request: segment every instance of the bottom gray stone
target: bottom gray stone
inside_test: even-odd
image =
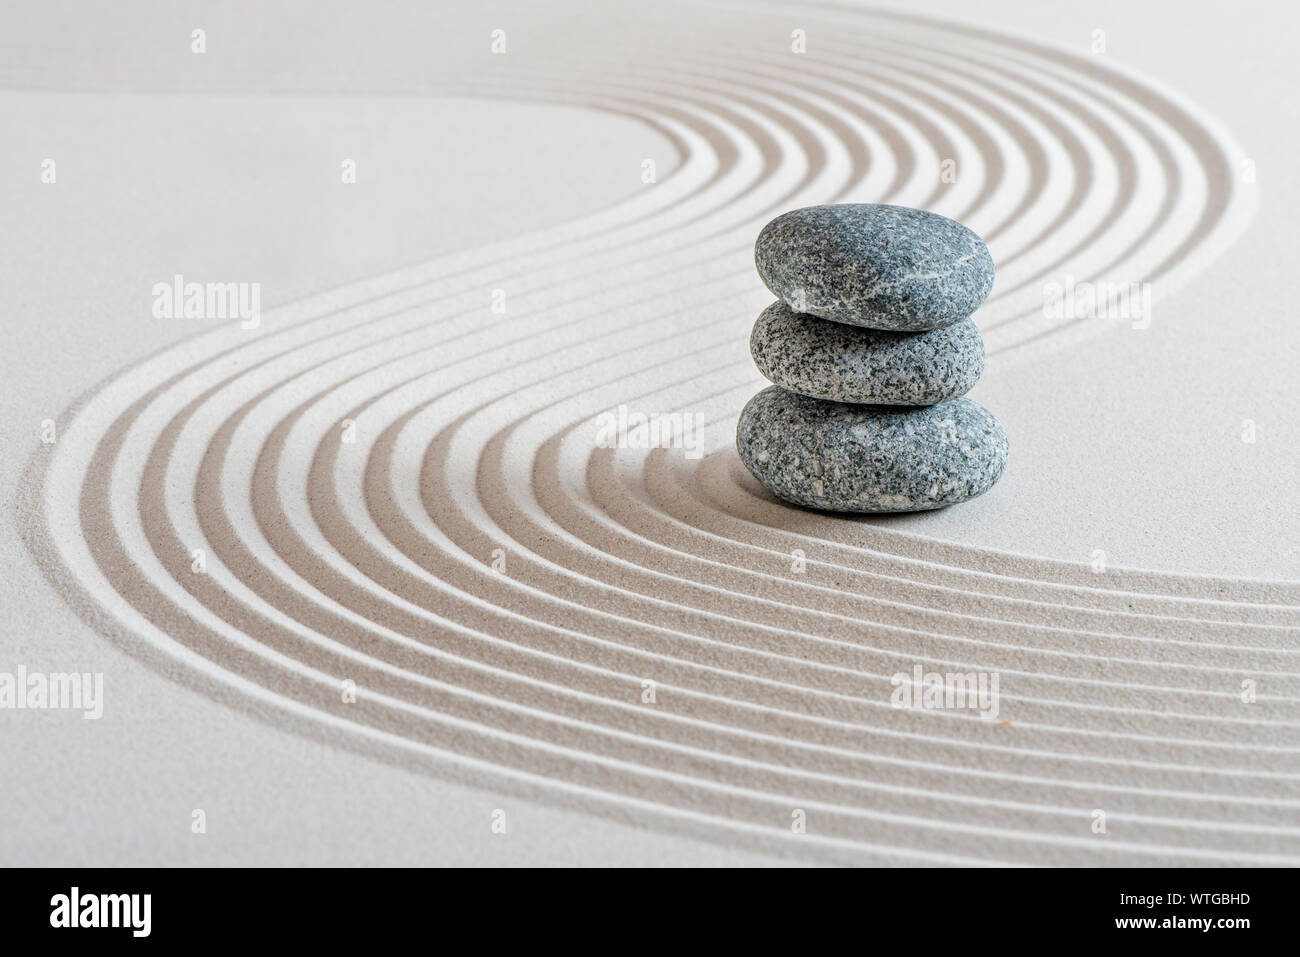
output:
[[[773,385],[753,397],[742,410],[737,429],[737,447],[742,461],[760,483],[779,498],[797,505],[828,511],[864,513],[899,512],[934,509],[966,501],[988,491],[1001,477],[1009,453],[1006,434],[993,414],[971,399],[961,398],[931,406],[909,407],[852,404],[813,399]]]

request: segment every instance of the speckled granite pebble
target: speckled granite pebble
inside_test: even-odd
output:
[[[792,311],[786,304],[778,301],[770,306],[758,317],[750,338],[750,351],[761,373],[772,382],[803,395],[836,401],[896,405],[931,405],[962,395],[974,385],[984,369],[984,343],[974,323],[966,319],[940,329],[917,333],[902,333],[855,327]]]
[[[959,223],[935,213],[899,206],[867,204],[843,204],[807,207],[782,214],[763,227],[755,246],[756,269],[770,290],[794,310],[853,325],[887,330],[920,331],[946,326],[969,316],[989,295],[994,281],[994,263],[980,236]]]
[[[737,429],[737,446],[742,461],[759,482],[781,499],[807,507],[838,512],[894,512],[932,509],[965,501],[986,492],[1000,477],[1007,461],[1008,441],[1000,424],[989,411],[966,397],[932,406],[907,408],[846,404],[808,398],[773,385],[753,397],[742,410]]]

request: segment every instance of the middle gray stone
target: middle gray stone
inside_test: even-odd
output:
[[[967,393],[979,378],[986,362],[983,341],[974,323],[967,318],[943,328],[917,333],[890,332],[847,325],[796,312],[779,300],[762,312],[752,329],[750,351],[761,373],[777,385],[809,397],[844,402],[896,405],[933,405]]]

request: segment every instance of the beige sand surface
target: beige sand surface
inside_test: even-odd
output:
[[[22,771],[6,800],[0,859],[27,862],[761,862],[1014,863],[1292,863],[1299,857],[1300,569],[1293,319],[1278,294],[1297,188],[1282,175],[1296,127],[1254,105],[1296,80],[1280,36],[1243,16],[1228,36],[1263,66],[1215,60],[1213,77],[1168,50],[1220,49],[1206,30],[1108,4],[1061,21],[1010,3],[985,26],[834,5],[623,5],[594,20],[575,3],[493,8],[334,10],[295,32],[288,12],[235,5],[209,18],[210,53],[188,52],[189,15],[140,6],[116,25],[12,24],[28,41],[0,72],[2,118],[17,131],[0,187],[20,226],[0,237],[14,409],[3,424],[16,533],[0,544],[9,582],[2,661],[105,673],[108,705],[100,723],[58,713],[6,713],[0,760]],[[991,358],[974,396],[998,413],[1012,438],[1012,465],[992,493],[958,509],[889,519],[829,517],[786,508],[755,485],[733,452],[734,416],[762,382],[746,353],[747,328],[767,299],[748,255],[757,228],[783,208],[825,201],[893,201],[958,216],[986,235],[1000,270],[992,299],[977,315]],[[261,325],[153,318],[149,289],[172,275],[263,283]],[[891,707],[891,677],[917,667],[999,675],[998,718]],[[1150,282],[1151,323],[1044,316],[1045,284]],[[600,415],[619,406],[704,420],[705,451],[597,447]],[[209,835],[188,832],[195,807],[215,808]],[[56,186],[33,173],[47,155],[60,158]],[[358,183],[339,183],[341,159],[357,159]],[[44,418],[58,420],[56,444],[35,439]],[[507,53],[489,52],[494,28],[506,29]],[[507,835],[490,832],[493,810],[507,811]],[[808,52],[791,53],[791,30],[806,31]]]

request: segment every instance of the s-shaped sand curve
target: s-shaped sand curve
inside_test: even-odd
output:
[[[276,723],[392,760],[659,828],[834,862],[1289,863],[1300,859],[1300,585],[1085,567],[908,534],[888,523],[805,513],[775,503],[742,469],[730,441],[736,413],[758,382],[741,344],[764,301],[746,253],[761,224],[780,210],[813,203],[870,200],[925,206],[966,221],[988,238],[1000,271],[993,297],[977,316],[996,370],[1098,333],[1099,323],[1044,317],[1042,284],[1065,273],[1089,282],[1149,281],[1159,297],[1196,272],[1245,227],[1252,200],[1233,175],[1238,150],[1213,121],[1152,84],[1070,52],[970,27],[834,6],[800,11],[800,22],[824,28],[816,57],[754,53],[787,18],[780,7],[716,7],[694,14],[753,41],[719,45],[679,30],[670,11],[644,25],[635,50],[573,52],[562,28],[538,23],[530,57],[487,75],[446,67],[424,92],[586,105],[643,118],[677,145],[681,165],[633,199],[558,227],[334,290],[265,315],[261,330],[219,329],[152,356],[88,394],[28,474],[35,516],[27,538],[53,581],[103,632],[177,679]],[[999,674],[1000,719],[892,707],[891,675],[926,669]],[[705,454],[597,446],[599,414],[619,406],[697,415],[707,422]],[[1239,697],[1242,676],[1258,677],[1263,691],[1248,708]],[[490,289],[510,289],[508,314],[490,312]],[[1091,832],[1095,809],[1107,811],[1106,837]],[[962,172],[953,183],[939,175],[946,159]]]

